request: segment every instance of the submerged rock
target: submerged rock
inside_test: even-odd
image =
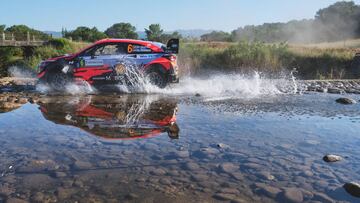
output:
[[[235,165],[232,163],[224,163],[220,165],[220,169],[224,172],[229,173],[235,172],[235,171],[239,170],[239,167]]]
[[[85,169],[89,169],[93,166],[92,165],[90,162],[82,161],[75,161],[74,165],[72,166],[76,169],[80,169],[79,170]]]
[[[129,200],[133,200],[139,198],[139,196],[138,195],[133,193],[130,193],[126,195],[125,198],[125,199]]]
[[[328,88],[327,92],[333,94],[341,94],[345,93],[345,91],[339,88]]]
[[[200,97],[202,95],[198,93],[195,94],[196,97]]]
[[[293,203],[303,202],[303,195],[300,189],[294,188],[285,188],[283,193],[283,197],[286,201],[287,202],[295,202]]]
[[[271,198],[276,198],[278,194],[279,194],[283,191],[281,189],[262,183],[255,183],[255,186],[260,193],[262,193]]]
[[[246,202],[240,199],[235,195],[234,194],[220,193],[215,193],[217,194],[213,195],[213,199],[214,198],[221,201],[239,202]]]
[[[230,146],[222,143],[218,143],[217,146],[218,148],[227,149],[225,148],[230,148]]]
[[[331,155],[327,155],[323,157],[323,160],[326,162],[334,162],[341,161],[342,159],[342,157],[337,155],[333,155],[329,154]]]
[[[359,183],[351,182],[349,183],[344,184],[343,188],[350,194],[355,197],[359,197],[360,199],[360,185]]]
[[[356,104],[357,103],[354,99],[348,98],[340,98],[336,100],[337,103],[344,104]]]
[[[11,198],[6,201],[8,203],[28,203],[28,201],[22,199],[16,198]]]

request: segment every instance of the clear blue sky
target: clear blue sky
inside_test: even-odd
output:
[[[136,26],[138,30],[142,30],[150,24],[155,23],[160,23],[165,30],[186,29],[210,29],[230,31],[238,27],[250,24],[261,24],[265,22],[284,22],[295,19],[313,18],[317,10],[326,7],[338,0],[176,0],[69,0],[1,0],[0,24],[6,24],[7,26],[15,24],[25,24],[33,28],[41,30],[60,31],[63,27],[69,30],[73,29],[81,25],[98,27],[100,30],[104,30],[111,25],[118,22],[129,22]],[[360,0],[356,0],[356,4],[360,4]]]

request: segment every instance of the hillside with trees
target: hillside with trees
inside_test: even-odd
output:
[[[284,23],[264,23],[266,24],[256,26],[252,25],[245,26],[234,30],[230,33],[222,32],[215,32],[201,36],[201,40],[206,41],[260,41],[270,43],[278,42],[301,43],[306,43],[329,42],[350,39],[360,38],[360,6],[351,1],[341,1],[320,10],[315,14],[314,19],[294,20]]]

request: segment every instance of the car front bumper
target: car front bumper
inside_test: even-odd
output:
[[[174,66],[174,67],[170,69],[168,81],[170,82],[168,83],[179,83],[179,77],[178,70],[178,66]]]

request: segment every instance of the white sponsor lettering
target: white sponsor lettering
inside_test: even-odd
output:
[[[103,60],[87,60],[86,59],[85,64],[86,67],[91,66],[102,66],[103,64]]]

